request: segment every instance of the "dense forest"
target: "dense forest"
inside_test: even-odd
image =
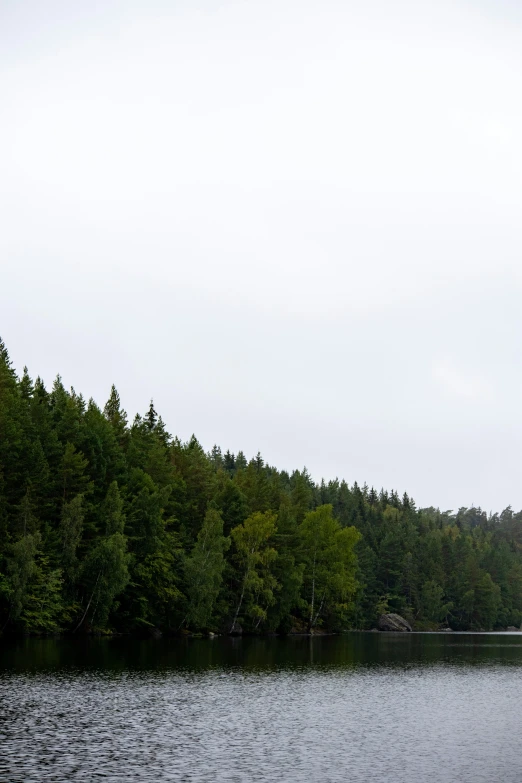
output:
[[[186,444],[170,435],[151,401],[148,411],[129,422],[114,385],[104,409],[64,386],[59,376],[48,391],[39,377],[33,381],[26,368],[18,378],[4,344],[0,340],[0,629],[5,633],[173,633],[229,632],[262,633],[315,632],[372,628],[383,612],[398,612],[417,628],[490,629],[522,624],[522,515],[508,508],[499,515],[488,515],[478,508],[462,508],[456,513],[417,508],[411,497],[336,480],[315,484],[305,469],[288,473],[265,464],[260,454],[250,459],[215,447],[207,454],[194,436]]]

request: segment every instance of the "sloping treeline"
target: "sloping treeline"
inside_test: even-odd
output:
[[[442,624],[461,629],[519,626],[522,619],[522,514],[507,510],[491,516],[475,508],[443,513],[434,508],[418,510],[410,497],[336,480],[316,485],[305,470],[288,473],[266,465],[259,454],[248,461],[243,453],[205,452],[194,436],[186,444],[170,436],[152,404],[146,414],[129,423],[114,386],[103,410],[71,389],[67,392],[58,376],[49,392],[39,378],[33,381],[26,370],[17,378],[4,344],[0,340],[0,631],[29,633],[105,631],[142,632],[155,628],[164,632],[241,630],[254,633],[372,628],[381,613],[392,610],[406,616],[418,628],[435,628]]]

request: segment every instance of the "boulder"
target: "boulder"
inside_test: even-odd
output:
[[[232,625],[229,631],[229,635],[234,636],[238,636],[242,635],[243,631],[243,630],[240,624],[236,621]]]
[[[386,632],[411,632],[412,630],[411,626],[404,618],[397,614],[393,613],[385,614],[380,616],[377,626],[379,631]]]
[[[512,626],[508,626],[506,630],[508,631],[506,632],[519,632],[520,630],[519,628]]]

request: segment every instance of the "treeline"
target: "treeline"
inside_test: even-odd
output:
[[[448,625],[455,629],[488,629],[522,624],[522,513],[505,512],[489,516],[477,508],[442,513],[436,509],[417,509],[411,497],[339,481],[313,483],[306,470],[287,473],[266,465],[260,455],[248,460],[243,453],[224,453],[216,446],[207,454],[193,436],[186,444],[171,436],[152,405],[130,424],[114,386],[103,410],[74,391],[65,389],[59,376],[49,392],[40,378],[33,381],[26,370],[17,378],[4,344],[0,341],[0,631],[28,633],[105,631],[138,632],[297,632],[373,627],[380,614],[391,611],[405,615],[419,630]]]

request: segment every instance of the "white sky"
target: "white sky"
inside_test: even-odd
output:
[[[511,1],[318,2],[75,2],[0,0],[0,330],[18,370],[26,364],[50,386],[55,375],[103,405],[114,381],[131,417],[153,398],[170,431],[185,439],[194,431],[204,446],[261,453],[268,462],[286,470],[306,465],[316,479],[340,477],[410,492],[419,504],[453,508],[474,503],[488,510],[522,506],[522,316],[522,9]]]

